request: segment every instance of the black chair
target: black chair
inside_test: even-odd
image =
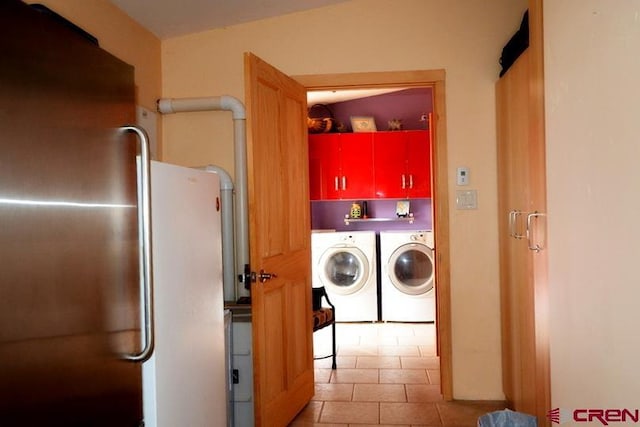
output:
[[[314,357],[314,360],[323,359],[331,357],[333,358],[332,365],[332,369],[336,370],[336,345],[335,312],[335,307],[330,301],[324,287],[317,288],[312,288],[313,325],[313,333],[330,325],[332,326],[332,354],[326,356]],[[322,301],[323,297],[329,307],[323,306]]]

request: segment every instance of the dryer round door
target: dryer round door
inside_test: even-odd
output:
[[[348,247],[334,246],[325,251],[321,257],[319,262],[320,278],[321,282],[326,286],[328,291],[343,295],[349,295],[359,291],[366,283],[369,277],[369,262],[367,258],[360,249],[353,247]]]
[[[430,291],[434,285],[434,272],[433,251],[428,246],[418,243],[408,243],[397,248],[393,253],[390,258],[387,266],[389,279],[398,290],[409,295],[420,295]]]

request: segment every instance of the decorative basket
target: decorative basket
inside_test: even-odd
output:
[[[342,124],[335,120],[332,110],[326,104],[313,104],[308,110],[308,117],[307,121],[309,133],[318,133],[341,132],[344,127]]]

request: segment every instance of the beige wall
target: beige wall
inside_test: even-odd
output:
[[[639,115],[640,35],[638,20],[640,1],[619,1],[601,0],[554,0],[545,2],[545,47],[549,261],[552,391],[552,406],[566,409],[587,408],[637,408],[640,391],[640,371],[638,367],[640,311],[640,282],[638,275],[640,230],[638,216],[640,209],[640,124]]]
[[[29,0],[28,3],[41,3],[63,16],[94,36],[98,38],[101,47],[115,56],[135,67],[135,80],[137,88],[137,104],[155,112],[155,102],[160,97],[161,89],[161,49],[160,40],[147,30],[143,28],[107,0]]]
[[[472,211],[451,211],[452,286],[454,397],[460,399],[503,399],[501,379],[497,232],[497,210],[494,85],[499,72],[498,59],[503,45],[517,28],[526,5],[525,0],[395,0],[355,0],[325,8],[166,40],[162,42],[163,68],[163,97],[231,95],[244,100],[242,52],[251,51],[289,75],[383,71],[446,69],[447,107],[451,206],[455,206],[455,167],[464,165],[470,168],[470,188],[479,190],[479,209]],[[164,117],[164,160],[185,165],[218,164],[233,174],[232,130],[229,112],[174,114]]]

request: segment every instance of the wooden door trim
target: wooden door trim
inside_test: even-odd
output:
[[[441,390],[444,400],[453,400],[451,309],[450,264],[449,211],[447,146],[445,96],[445,70],[438,69],[394,72],[379,72],[309,75],[291,76],[309,90],[339,90],[359,88],[394,87],[432,87],[434,96],[434,114],[436,118],[436,139],[433,149],[433,159],[434,179],[433,196],[437,201],[434,205],[434,218],[436,254],[436,268],[437,276],[439,321],[437,325],[440,342],[440,356]]]

